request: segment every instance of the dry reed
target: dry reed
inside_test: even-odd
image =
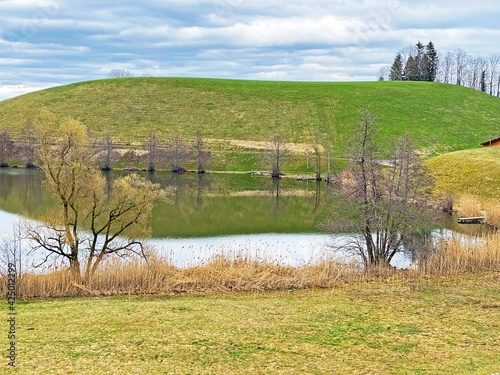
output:
[[[434,253],[430,255],[426,261],[421,263],[420,270],[422,274],[443,276],[456,275],[461,273],[481,271],[496,270],[500,269],[500,232],[495,231],[482,237],[454,237],[442,243]]]
[[[75,283],[70,277],[67,269],[49,269],[43,273],[27,273],[21,276],[19,296],[25,298],[73,296],[144,294],[205,293],[275,290],[288,290],[308,288],[328,288],[340,286],[347,283],[361,283],[375,278],[395,281],[407,278],[456,275],[465,272],[495,270],[500,269],[500,232],[494,232],[482,238],[452,238],[442,243],[424,258],[415,269],[397,270],[390,268],[375,269],[365,272],[360,264],[355,262],[346,263],[329,260],[321,261],[314,265],[298,267],[283,266],[270,262],[252,260],[244,256],[228,259],[222,256],[217,257],[203,265],[186,269],[181,269],[173,266],[165,259],[158,257],[151,257],[147,262],[141,259],[115,259],[104,263],[89,283]],[[0,284],[0,293],[6,294],[6,282]]]
[[[481,208],[481,203],[475,196],[469,195],[462,195],[459,200],[459,206],[458,211],[460,216],[465,217],[477,217],[482,215]]]
[[[485,223],[490,226],[496,228],[500,228],[500,202],[498,201],[487,201],[489,202],[485,202]]]

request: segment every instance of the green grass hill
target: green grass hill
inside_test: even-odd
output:
[[[80,119],[97,135],[111,134],[117,141],[131,144],[143,141],[149,133],[155,132],[163,139],[177,133],[188,139],[198,130],[207,138],[217,140],[238,140],[267,141],[273,134],[280,134],[292,143],[308,143],[318,130],[325,140],[340,152],[346,149],[346,143],[352,133],[359,111],[370,107],[380,120],[380,137],[384,139],[395,138],[407,132],[414,138],[418,147],[432,155],[474,147],[500,132],[500,99],[477,91],[453,85],[418,82],[382,82],[336,83],[255,81],[185,78],[160,78],[145,77],[100,80],[77,83],[32,93],[0,102],[0,127],[12,128],[17,136],[26,120],[35,118],[42,106],[59,116],[70,116]]]
[[[500,147],[491,147],[453,152],[438,156],[429,160],[428,164],[435,177],[438,189],[445,191],[450,191],[456,194],[469,194],[484,198],[500,198]]]

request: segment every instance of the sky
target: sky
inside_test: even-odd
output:
[[[279,0],[143,0],[139,1],[77,0],[0,0],[0,100],[45,88],[83,81],[106,78],[112,69],[126,69],[135,76],[198,77],[260,80],[313,81],[375,81],[380,68],[391,63],[399,50],[420,40],[425,44],[431,40],[441,54],[460,48],[471,54],[487,56],[491,53],[500,53],[500,0],[458,0]]]

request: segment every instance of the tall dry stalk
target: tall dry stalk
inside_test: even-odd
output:
[[[489,201],[484,203],[485,209],[485,223],[495,228],[500,228],[500,202],[498,201]]]
[[[210,293],[273,290],[288,290],[308,288],[329,288],[376,279],[382,279],[395,282],[408,278],[456,275],[467,272],[496,270],[500,269],[500,232],[493,232],[482,238],[452,238],[437,245],[415,269],[398,270],[388,267],[372,268],[367,273],[360,262],[345,262],[329,260],[322,260],[313,265],[298,267],[284,266],[264,260],[253,260],[242,253],[232,257],[217,256],[201,265],[186,269],[180,269],[172,265],[167,259],[156,256],[151,256],[147,262],[140,258],[110,259],[102,264],[90,282],[79,284],[71,278],[67,268],[52,266],[37,274],[25,273],[19,294],[21,298],[106,295],[135,294]],[[0,284],[0,292],[5,295],[7,283],[3,280]]]
[[[425,274],[445,276],[458,274],[466,272],[497,270],[500,266],[500,232],[495,232],[487,235],[482,238],[476,237],[456,237],[442,243],[439,249],[431,256],[426,265]]]
[[[459,209],[458,207],[459,216],[464,217],[475,217],[482,216],[481,206],[481,202],[475,196],[469,195],[462,195],[459,200]]]

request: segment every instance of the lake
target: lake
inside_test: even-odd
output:
[[[171,201],[158,203],[154,208],[152,222],[152,242],[174,265],[185,268],[201,264],[220,254],[231,255],[244,253],[255,259],[264,259],[286,265],[300,266],[324,259],[350,256],[335,252],[331,245],[338,245],[344,240],[340,234],[334,241],[331,236],[320,232],[317,225],[324,221],[329,197],[325,182],[297,181],[293,179],[273,179],[267,176],[244,174],[200,174],[188,173],[180,175],[167,172],[138,172],[164,187],[173,186],[177,189]],[[0,211],[1,232],[5,233],[20,214],[35,219],[56,202],[42,186],[42,173],[38,170],[14,169],[0,169]],[[411,261],[411,256],[402,254],[392,261],[396,267],[407,267]],[[113,179],[128,172],[112,171],[105,174],[110,190]],[[450,221],[442,226],[457,230],[457,225]],[[468,230],[478,230],[469,225]]]

